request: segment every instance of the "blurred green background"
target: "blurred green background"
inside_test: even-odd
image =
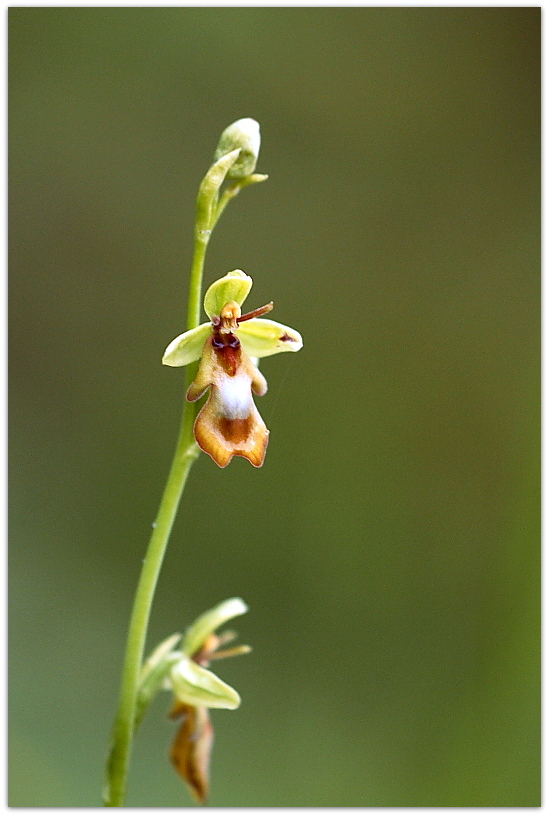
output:
[[[195,194],[224,126],[245,115],[259,119],[264,140],[257,171],[270,173],[269,182],[246,190],[228,208],[210,242],[205,284],[237,266],[255,277],[249,309],[274,299],[274,318],[300,329],[304,350],[263,361],[271,390],[257,403],[272,433],[265,465],[259,472],[240,458],[221,471],[205,455],[194,465],[158,587],[148,646],[187,626],[201,611],[232,595],[242,595],[251,609],[236,627],[254,653],[219,665],[219,672],[244,698],[239,712],[213,711],[216,741],[212,764],[211,806],[537,806],[540,800],[539,671],[540,9],[533,8],[10,8],[9,12],[11,420],[10,673],[10,805],[15,806],[98,806],[105,746],[115,708],[128,615],[139,569],[175,443],[183,391],[183,372],[159,365],[165,345],[183,329]],[[127,806],[188,806],[192,801],[165,758],[174,728],[166,718],[170,698],[161,694],[148,713],[135,745]]]

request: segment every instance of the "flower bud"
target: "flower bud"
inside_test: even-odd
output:
[[[253,173],[257,162],[260,146],[260,130],[259,123],[251,118],[242,118],[229,125],[223,132],[214,155],[216,161],[233,150],[240,148],[241,152],[238,158],[227,173],[227,178],[234,179],[245,178]]]

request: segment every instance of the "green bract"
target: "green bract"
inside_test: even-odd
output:
[[[294,329],[272,320],[261,318],[252,318],[239,324],[235,332],[241,343],[244,350],[250,357],[259,358],[286,351],[298,351],[303,345],[301,335]],[[213,283],[207,290],[204,301],[204,309],[210,318],[218,317],[226,304],[234,300],[241,307],[251,288],[253,279],[240,270],[234,270]],[[183,333],[174,339],[165,350],[162,360],[162,364],[174,367],[184,366],[201,358],[204,345],[212,330],[212,323],[204,323],[196,328]]]
[[[215,221],[214,214],[220,189],[230,169],[238,159],[241,151],[237,147],[219,158],[210,168],[204,177],[200,185],[197,198],[196,219],[196,230],[200,233],[204,232],[209,234]]]

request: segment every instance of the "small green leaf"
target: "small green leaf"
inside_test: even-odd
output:
[[[252,286],[252,278],[244,273],[242,270],[237,269],[228,273],[223,277],[212,283],[206,292],[204,300],[204,308],[207,315],[211,318],[215,315],[219,316],[222,309],[229,301],[235,301],[240,306],[246,298]]]
[[[174,694],[178,701],[187,705],[196,706],[203,706],[211,708],[236,709],[240,704],[240,696],[232,687],[225,683],[212,672],[195,663],[188,656],[183,656],[172,668],[170,674],[171,683]]]
[[[222,602],[215,607],[209,610],[198,617],[185,633],[183,644],[183,651],[187,656],[192,656],[200,650],[209,636],[219,627],[231,619],[247,612],[248,608],[244,601],[241,598],[235,597]]]
[[[205,341],[211,332],[211,323],[205,323],[195,328],[185,332],[174,339],[168,346],[165,351],[162,359],[162,363],[169,366],[176,367],[184,366],[199,359],[202,353]]]
[[[246,353],[251,357],[259,358],[286,351],[299,351],[303,345],[303,341],[300,333],[289,327],[272,320],[260,318],[254,318],[240,324],[236,333]]]

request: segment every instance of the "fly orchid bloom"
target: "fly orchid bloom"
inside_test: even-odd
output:
[[[237,692],[206,668],[210,661],[249,652],[251,648],[245,645],[219,650],[219,647],[234,639],[235,633],[226,632],[218,636],[214,631],[228,620],[247,611],[247,605],[239,598],[231,598],[221,603],[198,618],[186,633],[181,652],[171,652],[172,657],[179,657],[171,667],[165,682],[167,687],[173,691],[175,699],[169,716],[174,719],[183,719],[171,747],[170,758],[179,775],[186,781],[193,795],[200,803],[204,803],[208,792],[210,755],[213,742],[213,730],[209,715],[208,708],[236,709],[240,704],[240,698]]]
[[[302,338],[298,332],[284,325],[261,317],[273,308],[273,302],[242,315],[240,308],[252,287],[252,279],[240,270],[234,270],[212,284],[205,294],[204,309],[211,321],[179,335],[168,346],[161,361],[168,366],[183,366],[200,359],[197,375],[187,390],[186,398],[190,401],[198,400],[209,387],[210,392],[194,423],[194,436],[197,443],[220,467],[225,467],[235,455],[244,457],[257,467],[263,464],[269,433],[254,403],[252,392],[261,397],[267,390],[267,382],[256,366],[257,359],[285,351],[298,351],[302,346]]]

